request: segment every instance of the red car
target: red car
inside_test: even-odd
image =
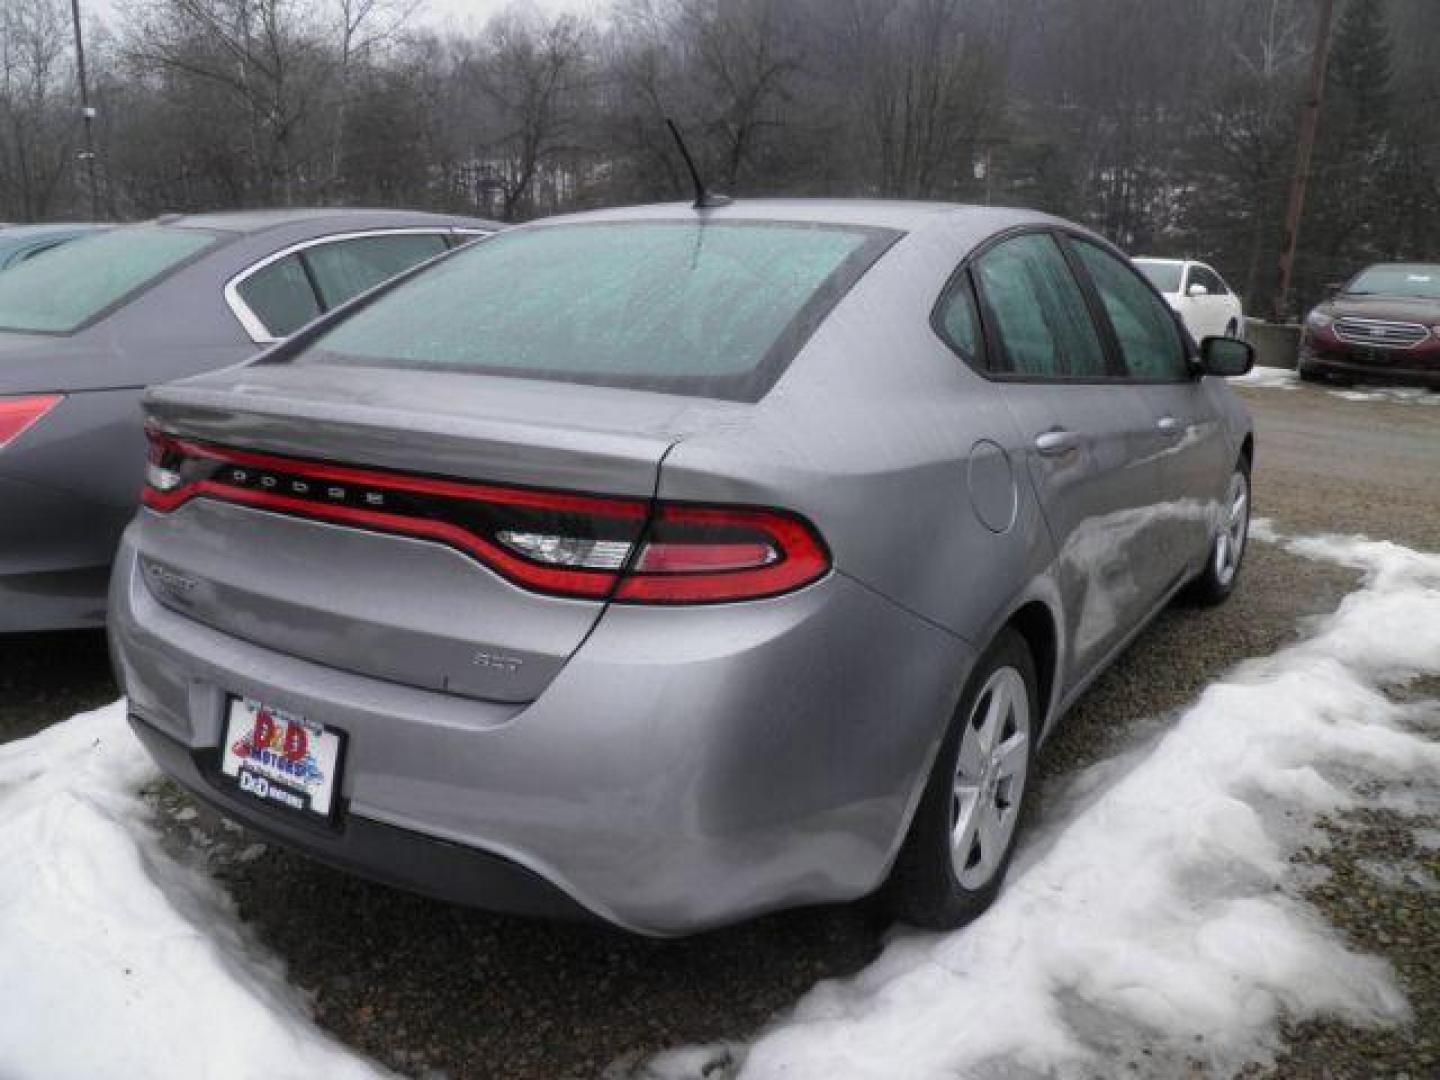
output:
[[[1400,383],[1440,390],[1440,264],[1375,264],[1360,273],[1331,298],[1312,310],[1305,320],[1300,346],[1299,372],[1301,379],[1331,378],[1346,382],[1359,381]]]

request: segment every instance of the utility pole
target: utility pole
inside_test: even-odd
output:
[[[88,87],[79,0],[71,0],[71,6],[82,120],[84,132],[84,149],[79,156],[86,163],[90,193],[91,213],[92,220],[100,220],[100,195],[97,181],[96,158],[93,129],[96,111],[89,103]]]
[[[1273,318],[1277,323],[1288,315],[1294,262],[1297,249],[1312,159],[1317,136],[1329,52],[1335,0],[1320,0],[1319,19],[1309,78],[1309,90],[1303,107],[1295,170],[1291,182],[1277,286],[1273,304]]]

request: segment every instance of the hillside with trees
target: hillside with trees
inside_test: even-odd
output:
[[[683,175],[662,119],[675,117],[715,186],[737,194],[852,195],[1027,204],[1086,222],[1134,252],[1208,257],[1258,309],[1269,300],[1317,11],[1316,0],[616,0],[602,19],[550,18],[517,4],[474,33],[432,30],[409,0],[117,0],[113,12],[85,23],[97,149],[94,192],[77,156],[82,145],[68,0],[0,0],[0,218],[20,220],[87,216],[93,198],[103,215],[122,219],[196,208],[345,203],[437,207],[518,221],[567,209],[676,197]],[[1440,257],[1440,5],[1431,0],[1341,0],[1296,280],[1301,301],[1369,259]]]

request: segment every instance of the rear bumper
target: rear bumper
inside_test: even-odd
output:
[[[694,932],[779,907],[856,898],[878,887],[894,858],[936,747],[974,657],[966,645],[838,573],[787,597],[745,605],[668,609],[614,606],[538,699],[524,706],[471,700],[334,670],[219,633],[158,604],[137,572],[134,549],[123,542],[112,587],[110,625],[116,665],[138,727],[163,769],[229,814],[321,859],[374,878],[480,906],[545,915],[564,914],[553,893],[606,920],[647,935]],[[200,763],[219,745],[224,704],[231,694],[248,695],[347,732],[347,754],[340,795],[346,809],[337,836],[297,825],[282,834],[274,812],[210,784]],[[538,891],[513,885],[515,875],[547,883]]]
[[[540,877],[511,862],[479,850],[354,815],[348,816],[344,830],[323,833],[304,827],[239,797],[211,781],[195,752],[132,713],[130,724],[149,754],[169,776],[211,807],[230,817],[244,820],[250,827],[277,842],[344,871],[448,901],[464,903],[483,895],[492,910],[565,919],[588,919],[586,910]]]

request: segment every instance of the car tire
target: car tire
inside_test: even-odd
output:
[[[1297,366],[1297,374],[1299,379],[1304,382],[1315,383],[1322,381],[1322,376],[1316,371],[1301,361]]]
[[[1181,597],[1189,603],[1199,606],[1215,606],[1227,600],[1237,584],[1247,548],[1251,509],[1250,462],[1243,456],[1237,463],[1229,482],[1221,520],[1217,524],[1217,531],[1207,556],[1204,570],[1190,582]]]
[[[953,929],[974,919],[987,909],[1000,890],[1012,856],[1033,766],[1042,713],[1034,660],[1022,636],[1007,627],[977,663],[947,731],[905,841],[880,898],[887,913],[905,923],[928,929]]]

